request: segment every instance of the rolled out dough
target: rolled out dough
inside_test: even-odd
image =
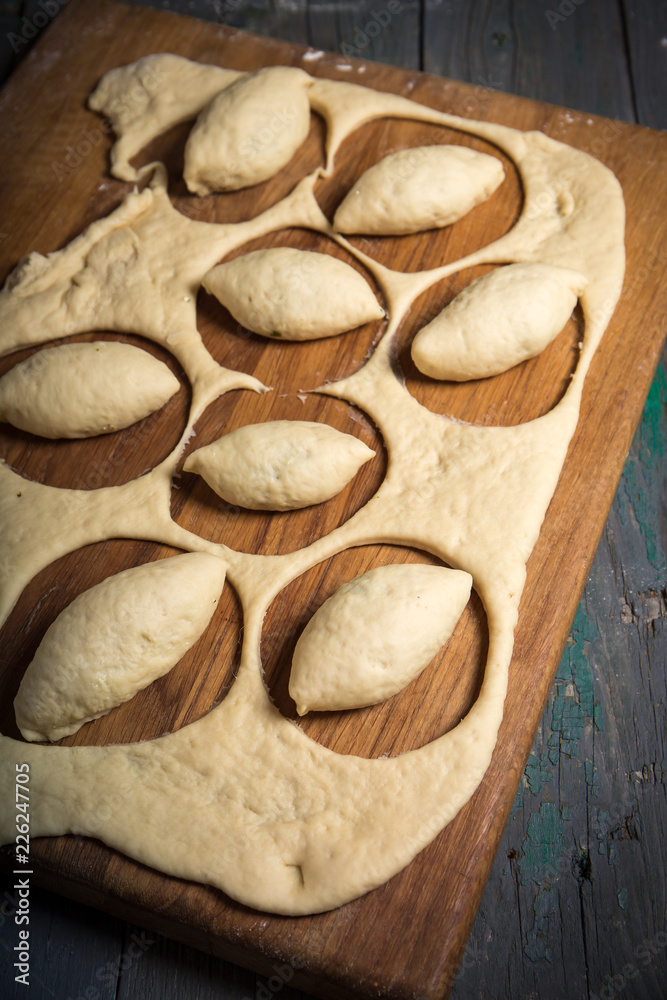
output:
[[[16,762],[30,763],[31,835],[92,835],[139,861],[175,876],[211,884],[251,907],[287,914],[311,913],[336,907],[381,884],[413,859],[473,795],[488,766],[500,724],[525,570],[576,426],[585,374],[620,293],[624,269],[624,204],[618,180],[600,162],[544,135],[460,118],[400,97],[347,83],[317,78],[307,89],[310,105],[326,119],[328,170],[344,137],[370,119],[386,116],[434,123],[482,137],[502,149],[516,164],[524,187],[524,212],[509,234],[460,260],[426,272],[400,274],[353,250],[379,285],[389,309],[389,325],[369,361],[351,376],[320,390],[363,408],[381,431],[389,456],[388,472],[374,499],[341,526],[304,549],[277,558],[250,555],[206,541],[173,523],[169,508],[170,481],[198,414],[220,393],[241,385],[262,390],[251,377],[220,368],[206,351],[196,328],[194,298],[205,273],[238,245],[284,226],[305,226],[348,245],[321,212],[312,193],[316,174],[306,178],[279,204],[239,226],[192,222],[171,207],[163,169],[154,166],[151,185],[140,193],[129,192],[117,211],[92,225],[66,249],[45,257],[32,254],[0,292],[0,352],[90,329],[130,330],[161,342],[177,356],[193,386],[189,425],[174,452],[151,473],[122,487],[85,491],[55,489],[29,481],[0,464],[0,560],[7,570],[0,608],[2,621],[31,576],[63,553],[109,536],[154,539],[188,550],[221,554],[244,608],[243,652],[237,678],[223,702],[197,721],[168,736],[129,746],[47,748],[0,737],[0,802],[12,801]],[[416,750],[383,760],[339,755],[313,742],[273,706],[261,680],[260,641],[263,616],[274,597],[300,573],[350,546],[391,541],[428,551],[450,566],[470,573],[487,613],[489,644],[484,680],[475,706],[454,729]],[[515,427],[470,427],[430,413],[415,400],[392,370],[391,342],[414,299],[441,278],[472,265],[524,261],[574,268],[588,280],[580,298],[586,326],[579,361],[566,394],[547,415]],[[159,96],[142,112],[116,116],[118,143],[111,156],[115,172],[126,180],[138,178],[127,158],[158,131],[199,111],[228,79],[221,70],[157,55],[105,78],[94,93],[94,106],[104,113],[124,99],[125,87],[154,70],[164,73]],[[411,501],[414,483],[428,484],[437,499],[417,510]],[[3,843],[15,838],[14,813],[2,808],[0,828]],[[107,809],[110,794],[127,808]],[[157,101],[160,120],[150,117]]]

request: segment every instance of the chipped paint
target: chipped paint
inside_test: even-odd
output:
[[[574,758],[578,752],[578,745],[584,733],[585,727],[594,724],[599,731],[605,728],[601,704],[595,702],[593,673],[588,657],[589,644],[597,639],[599,635],[596,624],[587,618],[584,608],[580,605],[557,673],[552,704],[551,734],[548,740],[549,758],[552,764],[557,764],[561,753]]]
[[[558,895],[548,884],[538,891],[533,905],[534,925],[526,931],[525,938],[524,953],[528,959],[534,962],[544,959],[551,963],[553,962],[553,954],[548,942],[548,936],[549,916],[557,914]]]
[[[570,813],[567,807],[559,808],[557,804],[550,802],[541,802],[538,813],[534,813],[529,817],[526,833],[518,863],[521,881],[524,885],[532,880],[540,884],[545,880],[556,876],[564,870],[563,859],[567,851],[567,847],[564,834],[564,820],[569,819]]]
[[[585,770],[585,776],[586,784],[592,797],[599,797],[600,793],[600,776],[592,761],[587,760],[584,762]]]
[[[647,551],[639,553],[643,575],[615,606],[599,604],[608,591],[591,589],[579,607],[554,683],[554,688],[510,814],[511,834],[507,842],[517,845],[504,853],[502,875],[514,882],[521,897],[523,956],[532,963],[553,962],[563,900],[571,898],[573,879],[580,897],[590,901],[593,882],[611,906],[615,898],[618,908],[629,915],[632,901],[625,886],[619,886],[624,839],[639,839],[636,823],[624,818],[622,788],[608,784],[606,752],[616,739],[616,727],[610,702],[602,702],[611,679],[600,672],[610,660],[599,640],[607,640],[606,617],[616,620],[615,628],[660,628],[667,615],[667,561],[660,535],[660,505],[664,479],[664,440],[667,417],[667,375],[664,364],[658,369],[615,503],[615,516],[625,524],[638,525]],[[660,763],[628,771],[627,780],[634,786],[664,781],[664,766]],[[580,794],[585,784],[585,806],[576,798],[574,815],[558,801],[563,787],[572,790],[573,782]]]
[[[663,428],[665,409],[667,402],[667,372],[661,363],[657,368],[655,376],[650,388],[643,414],[642,425],[642,449],[640,453],[640,459],[646,463],[652,455],[661,460],[664,452],[663,439]]]
[[[598,843],[598,854],[606,856],[609,865],[613,865],[616,861],[617,853],[616,845],[611,836],[609,812],[601,808],[597,810],[596,836]]]
[[[549,759],[547,753],[543,751],[536,753],[531,750],[524,772],[527,784],[532,794],[536,795],[542,791],[545,784],[553,781],[554,775],[548,767]]]

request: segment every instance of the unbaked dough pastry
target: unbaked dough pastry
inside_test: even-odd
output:
[[[148,142],[172,126],[196,117],[202,108],[218,93],[245,74],[211,65],[203,65],[174,54],[164,53],[144,57],[136,62],[110,71],[102,79],[89,98],[88,106],[111,120],[117,139],[111,154],[111,168],[114,176],[127,181],[133,181],[155,169],[155,162],[137,171],[129,162]]]
[[[449,638],[469,599],[472,582],[471,574],[438,566],[412,564],[392,564],[376,568],[347,582],[315,612],[298,641],[294,652],[289,689],[300,716],[312,711],[351,709],[379,703],[397,693],[419,675]]]
[[[335,496],[374,455],[374,451],[358,438],[341,432],[324,423],[285,420],[243,426],[214,442],[191,453],[184,462],[184,471],[198,473],[218,495],[230,503],[251,509],[273,511],[296,509],[323,502]]]
[[[46,633],[24,675],[14,705],[18,727],[26,740],[57,740],[76,732],[83,724],[104,715],[171,669],[198,639],[210,621],[224,585],[226,565],[222,559],[205,553],[188,553],[134,567],[109,578],[78,596],[56,619]]]
[[[624,205],[620,185],[610,170],[591,156],[545,135],[458,117],[389,93],[319,77],[305,87],[310,105],[326,122],[327,173],[344,138],[374,118],[408,119],[456,129],[493,144],[514,162],[523,186],[523,210],[514,227],[497,241],[432,270],[405,274],[380,264],[334,231],[313,193],[322,170],[314,171],[273,207],[237,225],[197,223],[175,210],[166,191],[166,169],[153,165],[149,187],[128,192],[122,204],[63,249],[46,257],[35,253],[17,268],[0,294],[0,353],[91,329],[122,330],[153,338],[176,355],[192,386],[192,407],[181,439],[170,455],[147,474],[122,486],[91,490],[65,490],[34,483],[0,461],[0,621],[4,621],[25,584],[61,555],[107,537],[146,539],[223,558],[243,609],[243,647],[237,676],[221,704],[177,732],[129,746],[44,747],[0,736],[0,840],[13,842],[16,831],[13,801],[17,762],[29,764],[31,835],[88,834],[164,873],[213,885],[250,907],[292,915],[329,910],[383,883],[413,859],[471,798],[488,768],[499,729],[527,565],[576,429],[585,376],[621,292],[624,270]],[[217,545],[174,523],[170,510],[172,482],[197,419],[216,396],[235,388],[265,390],[256,378],[218,366],[197,331],[195,299],[205,273],[237,249],[278,229],[302,227],[338,241],[372,274],[387,305],[388,323],[367,361],[353,374],[318,390],[360,408],[378,428],[389,456],[385,478],[370,501],[336,529],[289,555],[257,555],[235,551],[233,527]],[[272,601],[299,575],[350,548],[379,543],[412,546],[469,575],[487,614],[488,652],[480,694],[468,714],[450,730],[418,749],[380,760],[335,753],[312,741],[273,705],[262,681],[262,623]],[[585,325],[578,362],[563,397],[546,415],[514,426],[470,426],[431,412],[414,399],[396,369],[396,335],[420,294],[466,267],[532,262],[576,270],[587,279],[579,298]],[[192,72],[207,95],[223,82],[217,66],[182,68],[162,82],[160,122],[138,113],[118,140],[137,149],[143,129],[148,140],[182,114],[181,81]],[[131,169],[114,148],[114,171]],[[127,808],[108,810],[110,794]],[[130,67],[114,81],[135,78]],[[122,87],[105,88],[120,100]]]
[[[145,351],[130,345],[113,341],[87,343],[71,343],[43,350],[10,369],[0,380],[0,418],[25,431],[48,438],[84,438],[113,432],[127,427],[162,407],[178,390],[180,383],[165,364]]]
[[[322,338],[345,332],[366,323],[383,318],[385,314],[367,282],[352,266],[327,254],[283,247],[255,251],[213,268],[203,279],[203,288],[215,296],[241,325],[254,332],[265,336],[290,340],[305,340]]]
[[[488,198],[504,180],[504,167],[498,158],[458,145],[433,145],[402,150],[386,157],[365,172],[354,185],[336,211],[333,225],[338,232],[377,235],[403,235],[452,224]]]
[[[199,195],[242,188],[268,180],[287,164],[306,138],[310,125],[310,107],[306,90],[312,80],[303,70],[289,67],[269,67],[244,76],[215,97],[201,112],[188,138],[185,149],[184,179],[190,191]]]
[[[434,378],[461,381],[483,378],[498,374],[540,353],[561,331],[570,317],[586,284],[586,277],[579,272],[540,263],[517,263],[496,269],[473,282],[455,297],[443,311],[417,333],[411,348],[412,359],[420,371]]]

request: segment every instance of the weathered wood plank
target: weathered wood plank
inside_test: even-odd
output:
[[[636,120],[649,127],[665,129],[667,125],[665,111],[667,84],[667,4],[637,0],[620,0],[624,15],[624,24],[629,55],[633,94],[637,116]]]
[[[595,2],[560,4],[569,14],[559,14],[559,4],[481,0],[425,0],[423,69],[427,72],[464,80],[481,86],[523,95],[556,104],[633,121],[633,107],[625,60],[622,17],[616,5]]]
[[[15,887],[16,879],[3,874],[0,882],[0,994],[4,1000],[18,1000],[27,996],[32,1000],[61,1000],[93,997],[97,1000],[115,1000],[120,960],[127,931],[122,920],[102,913],[96,913],[79,904],[32,885],[29,898],[30,974],[28,987],[15,981],[17,971],[13,966],[16,959],[14,948],[17,942],[17,926],[13,923],[18,901]],[[128,932],[140,936],[142,932],[133,926]]]
[[[348,57],[367,59],[419,70],[421,63],[421,0],[365,0],[341,2],[294,0],[196,0],[192,2],[168,2],[164,0],[129,0],[135,4],[197,17],[265,36],[273,37]]]
[[[362,0],[358,2],[327,3],[321,0],[308,4],[308,42],[313,48],[338,52],[345,56],[382,62],[406,68],[420,69],[421,63],[421,5],[418,0]]]
[[[667,435],[667,356],[659,369],[592,570],[566,652],[470,938],[452,999],[511,996],[520,978],[522,995],[546,997],[630,996],[635,1000],[662,997],[667,977],[667,935],[665,931],[665,743],[664,720],[666,662],[665,589],[666,578],[664,445]],[[497,960],[503,945],[508,949],[507,973],[499,977]],[[568,936],[569,925],[582,929],[579,935]]]

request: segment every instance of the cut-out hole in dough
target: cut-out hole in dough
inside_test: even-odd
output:
[[[101,745],[138,742],[175,731],[202,716],[221,700],[231,685],[240,661],[242,614],[241,604],[231,584],[227,579],[212,619],[202,635],[170,671],[102,718],[86,724],[75,734],[60,741],[58,745]],[[54,562],[34,578],[21,596],[0,634],[3,656],[0,672],[0,696],[2,732],[21,740],[14,717],[13,702],[22,676],[47,629],[59,614],[77,596],[108,577],[131,567],[163,557],[179,554],[179,550],[146,542],[112,540],[85,548],[86,559],[81,559],[82,549]],[[39,599],[48,594],[48,601]]]
[[[522,187],[518,172],[511,160],[496,147],[484,141],[448,128],[425,123],[381,119],[363,125],[363,144],[359,130],[340,145],[332,177],[319,180],[314,191],[323,210],[331,220],[337,207],[362,173],[388,155],[401,149],[438,144],[462,145],[498,158],[505,169],[505,179],[493,195],[454,224],[439,230],[430,230],[412,235],[375,237],[360,235],[349,236],[349,243],[391,269],[408,272],[432,269],[476,251],[505,235],[518,219],[523,202]]]
[[[110,333],[87,333],[46,343],[42,349],[59,344],[105,340],[116,340],[145,350],[166,364],[180,382],[181,388],[163,407],[124,430],[91,438],[50,440],[19,430],[5,423],[0,424],[0,449],[4,460],[23,476],[34,481],[67,489],[92,490],[107,486],[121,486],[157,465],[174,449],[187,423],[191,394],[190,387],[182,368],[171,354],[158,345],[141,337]],[[37,352],[25,349],[0,359],[0,375]]]
[[[563,397],[578,361],[584,326],[583,316],[579,305],[562,331],[539,355],[493,377],[462,382],[441,381],[428,377],[417,370],[409,352],[415,334],[428,323],[464,288],[477,278],[492,271],[491,266],[479,266],[458,273],[434,285],[415,301],[398,330],[394,344],[408,391],[429,410],[469,424],[511,426],[532,420],[550,411]],[[490,330],[494,320],[489,317]]]
[[[455,726],[467,713],[476,699],[482,679],[488,645],[486,618],[481,601],[474,591],[450,639],[420,675],[398,694],[378,705],[348,711],[314,712],[300,718],[287,690],[294,648],[301,633],[317,609],[349,579],[378,566],[390,563],[421,563],[429,565],[443,565],[427,553],[397,546],[379,545],[354,548],[355,570],[350,570],[349,549],[314,567],[284,588],[269,607],[264,621],[261,652],[265,683],[273,700],[283,715],[297,723],[309,737],[339,753],[375,758],[386,755],[393,756],[424,745]]]
[[[386,453],[379,432],[366,416],[355,408],[339,400],[315,394],[304,395],[269,393],[260,396],[244,392],[230,392],[213,403],[195,426],[195,434],[187,444],[180,466],[186,455],[239,427],[271,420],[299,420],[325,423],[344,433],[356,436],[375,452],[375,456],[361,467],[355,476],[332,500],[298,510],[273,512],[244,509],[220,499],[201,477],[191,473],[181,473],[172,492],[172,516],[182,527],[239,551],[270,555],[292,552],[327,534],[361,508],[379,488],[386,470]],[[219,515],[212,519],[212,510]]]
[[[272,339],[252,333],[240,325],[213,295],[209,295],[202,287],[197,301],[197,324],[205,345],[217,362],[226,367],[250,373],[277,393],[296,392],[313,389],[351,374],[362,366],[386,328],[386,319],[379,319],[333,337],[301,342]],[[329,254],[349,265],[364,277],[381,306],[385,306],[377,285],[367,270],[348,252],[326,236],[303,229],[281,230],[245,245],[224,259],[230,261],[259,249],[275,247],[288,247]]]

